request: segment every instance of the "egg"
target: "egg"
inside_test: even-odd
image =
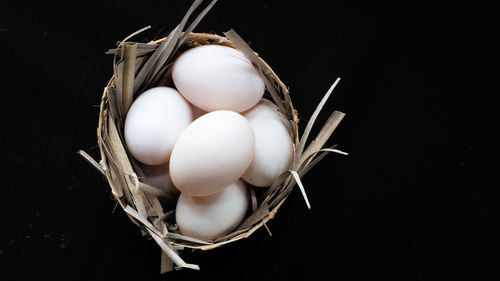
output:
[[[173,148],[176,141],[181,132],[192,122],[192,112],[189,104],[175,89],[167,87],[156,87],[148,90],[141,94],[132,104],[127,114],[124,126],[124,136],[126,145],[131,155],[137,160],[148,165],[158,165],[168,162]]]
[[[142,165],[142,170],[145,176],[146,181],[149,185],[158,189],[165,192],[169,193],[173,195],[178,195],[180,192],[174,185],[171,179],[169,171],[169,162],[159,165],[152,166],[148,165]]]
[[[234,48],[217,45],[205,45],[190,49],[179,56],[174,63],[172,71],[172,78],[175,85],[179,92],[191,103],[203,110],[208,112],[218,110],[229,110],[237,112],[241,112],[254,106],[263,96],[265,89],[265,85],[262,78],[250,61],[246,58],[244,54]]]
[[[264,187],[270,186],[281,174],[290,168],[293,158],[294,146],[287,127],[287,122],[283,115],[279,112],[277,106],[267,99],[262,99],[256,106],[242,114],[250,123],[254,133],[255,141],[254,155],[253,160],[249,167],[242,177],[243,180],[255,186]]]
[[[249,205],[249,193],[243,181],[238,180],[221,191],[211,195],[202,197],[192,196],[182,193],[179,197],[176,207],[175,215],[177,226],[182,234],[195,238],[209,240],[215,239],[235,229],[241,222],[245,216]]]
[[[206,113],[191,123],[180,135],[172,151],[170,162],[170,175],[175,186],[183,193],[193,196],[206,196],[217,192],[239,179],[247,169],[253,159],[254,151],[254,138],[253,131],[248,120],[241,115],[232,111],[222,110]]]

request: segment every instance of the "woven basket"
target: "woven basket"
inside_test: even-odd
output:
[[[209,250],[248,237],[273,217],[297,183],[309,208],[310,205],[300,178],[329,152],[345,153],[332,147],[322,148],[343,117],[343,113],[337,111],[333,112],[315,139],[305,149],[305,144],[314,121],[339,80],[338,78],[318,105],[301,137],[299,137],[298,115],[292,104],[288,89],[280,80],[268,64],[263,60],[232,30],[225,33],[225,37],[213,34],[191,32],[196,24],[211,6],[212,2],[186,30],[182,31],[187,19],[194,9],[190,9],[179,26],[166,37],[149,43],[128,42],[130,37],[120,42],[117,47],[107,52],[115,55],[114,74],[105,88],[102,96],[97,134],[101,157],[99,162],[95,161],[83,151],[79,152],[104,175],[109,183],[114,197],[133,223],[139,227],[144,235],[151,236],[162,249],[162,265],[161,272],[168,272],[175,267],[199,269],[198,265],[190,264],[183,261],[179,254],[181,249],[190,248]],[[230,233],[211,241],[202,240],[182,235],[177,229],[175,221],[175,210],[176,198],[162,193],[148,184],[138,162],[127,152],[123,137],[123,126],[127,110],[135,98],[147,89],[157,86],[173,86],[171,78],[171,65],[177,56],[188,49],[207,44],[215,44],[227,46],[240,50],[253,64],[265,81],[266,89],[265,96],[275,103],[280,111],[288,120],[289,131],[294,145],[294,159],[291,169],[282,175],[267,189],[250,189],[251,199],[251,208],[250,213],[237,228]]]

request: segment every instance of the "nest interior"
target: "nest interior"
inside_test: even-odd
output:
[[[116,48],[111,49],[106,53],[114,55],[113,69],[114,74],[105,88],[101,100],[97,135],[101,158],[98,163],[83,151],[79,152],[105,176],[111,188],[112,194],[132,222],[138,226],[143,234],[152,237],[162,250],[162,272],[169,272],[174,266],[199,269],[197,265],[185,263],[179,255],[180,249],[189,248],[208,250],[249,236],[273,217],[292,190],[294,186],[298,185],[308,207],[309,202],[300,178],[304,175],[329,152],[345,153],[333,147],[322,148],[344,116],[342,112],[334,111],[323,126],[315,139],[305,146],[312,126],[322,107],[339,81],[338,78],[318,105],[300,137],[298,126],[298,115],[293,105],[288,89],[265,61],[260,58],[233,29],[221,35],[191,32],[195,26],[208,11],[215,1],[211,2],[184,31],[187,20],[201,0],[195,2],[178,26],[166,37],[152,42],[142,43],[128,41],[131,37],[144,29],[132,34],[118,43]],[[123,126],[127,111],[134,99],[147,89],[157,86],[172,86],[170,71],[172,63],[179,54],[191,48],[208,44],[223,45],[238,49],[251,61],[264,80],[266,87],[265,95],[277,105],[281,113],[287,118],[290,136],[295,145],[294,158],[291,169],[280,176],[269,188],[255,192],[251,189],[252,206],[243,222],[232,232],[212,241],[206,241],[182,235],[177,229],[174,215],[176,198],[163,194],[147,183],[139,163],[128,154],[123,137]]]

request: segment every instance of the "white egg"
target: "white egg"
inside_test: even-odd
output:
[[[170,161],[170,173],[173,183],[182,192],[194,196],[204,196],[218,192],[241,177],[251,163],[254,153],[254,135],[249,122],[241,115],[231,111],[222,110],[210,112],[193,121],[180,135],[173,149]]]
[[[264,187],[270,186],[281,174],[289,169],[293,159],[293,153],[294,147],[287,126],[287,122],[283,115],[279,112],[276,105],[266,99],[262,99],[256,106],[242,114],[250,123],[254,132],[255,142],[254,157],[252,162],[242,178],[245,181],[255,186]]]
[[[201,109],[208,112],[218,110],[229,110],[237,112],[241,112],[252,107],[263,97],[265,86],[263,79],[249,60],[239,51],[230,47],[215,45],[205,45],[190,49],[179,56],[173,65],[172,76],[173,81],[176,87],[183,96],[190,102]]]
[[[143,163],[149,165],[158,165],[168,162],[174,145],[181,132],[189,125],[192,120],[192,114],[190,105],[175,89],[167,87],[156,87],[148,90],[143,93],[134,101],[129,110],[126,119],[124,127],[124,135],[127,148],[134,158]]]
[[[249,193],[243,181],[239,180],[237,182],[230,185],[221,191],[212,195],[200,197],[194,196],[190,196],[182,192],[177,203],[175,216],[177,224],[181,233],[194,238],[209,240],[215,239],[235,229],[241,222],[245,216],[249,205]]]
[[[169,163],[164,164],[152,166],[148,165],[142,165],[142,170],[146,178],[147,183],[151,186],[156,188],[162,191],[175,195],[179,194],[180,192],[174,185],[172,182],[169,171]]]

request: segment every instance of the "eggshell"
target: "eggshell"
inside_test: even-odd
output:
[[[147,183],[151,186],[156,188],[164,192],[171,193],[169,194],[176,195],[180,193],[180,192],[174,185],[171,179],[169,171],[169,163],[164,164],[152,166],[148,165],[142,165],[142,170],[145,175]]]
[[[241,178],[254,186],[265,187],[270,186],[281,174],[289,169],[293,159],[293,144],[286,124],[286,120],[278,110],[276,105],[266,99],[262,99],[256,106],[242,114],[250,123],[254,132],[255,142],[254,157],[252,162],[247,170]]]
[[[182,192],[178,200],[175,214],[177,226],[182,234],[195,238],[209,240],[215,239],[231,231],[239,225],[243,219],[247,211],[249,204],[249,196],[248,191],[243,181],[239,180],[221,191],[212,195],[202,197],[190,196]]]
[[[176,87],[183,96],[190,102],[201,109],[208,112],[218,110],[229,110],[237,112],[241,112],[252,107],[262,98],[265,88],[264,82],[262,78],[248,59],[239,51],[230,47],[215,45],[205,45],[190,49],[179,56],[173,65],[172,76],[173,81]]]
[[[254,135],[249,122],[241,115],[231,111],[222,110],[208,113],[193,121],[180,135],[174,147],[170,161],[170,174],[173,182],[180,191],[192,196],[205,196],[219,191],[240,178],[246,170],[253,159],[254,151]]]
[[[168,162],[174,145],[181,132],[189,125],[192,120],[192,114],[190,105],[175,89],[167,87],[156,87],[148,90],[143,93],[134,101],[129,110],[126,119],[124,127],[124,135],[127,148],[134,158],[143,163],[149,165],[158,165]]]

